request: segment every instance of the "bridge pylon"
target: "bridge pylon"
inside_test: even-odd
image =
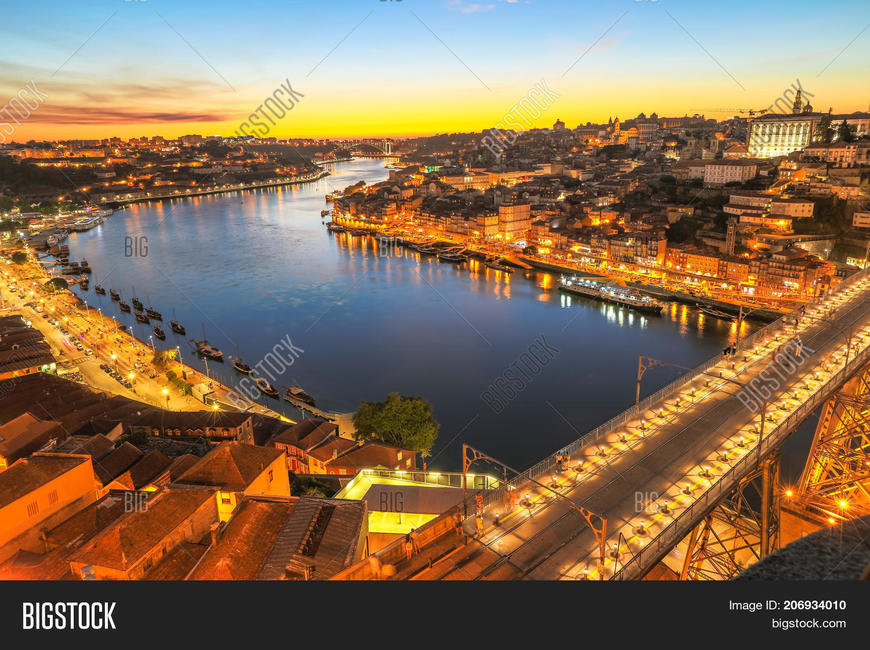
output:
[[[736,488],[707,515],[677,547],[683,553],[683,560],[679,580],[731,580],[747,567],[777,549],[779,545],[780,502],[779,475],[779,455],[775,453],[764,458],[754,472],[742,479]]]
[[[835,394],[823,406],[809,455],[799,483],[792,491],[789,507],[801,510],[804,515],[824,525],[870,514],[870,364],[867,364]]]

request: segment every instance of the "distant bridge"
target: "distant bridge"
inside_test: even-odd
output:
[[[384,155],[392,155],[392,141],[387,139],[362,139],[358,140],[338,141],[341,145],[351,150],[351,151],[364,145],[377,149]]]

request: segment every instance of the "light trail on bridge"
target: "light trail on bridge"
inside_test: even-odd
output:
[[[821,301],[806,305],[801,314],[776,322],[743,342],[735,360],[723,359],[708,363],[653,403],[646,402],[639,411],[627,413],[619,425],[595,434],[594,440],[580,440],[561,473],[554,472],[552,463],[532,475],[585,507],[608,517],[607,556],[599,563],[597,541],[579,517],[544,490],[519,477],[514,481],[523,495],[528,494],[531,506],[507,512],[493,495],[483,515],[488,527],[479,541],[496,559],[476,577],[527,577],[543,579],[598,579],[634,577],[647,569],[686,535],[679,533],[689,529],[716,490],[716,497],[772,450],[844,380],[870,357],[870,278],[864,272]],[[749,411],[736,396],[770,367],[778,368],[784,383],[772,390],[761,413]],[[775,358],[783,346],[799,338],[807,355],[795,373],[787,372]],[[495,515],[500,515],[500,526],[492,526]]]

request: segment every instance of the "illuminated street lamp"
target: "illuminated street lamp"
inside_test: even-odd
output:
[[[165,386],[162,390],[163,395],[165,396],[167,408],[168,409],[170,400],[169,391]]]

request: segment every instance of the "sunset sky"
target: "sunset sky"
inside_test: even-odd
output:
[[[190,133],[230,135],[286,78],[304,98],[269,134],[282,137],[396,136],[479,130],[495,125],[541,78],[559,96],[535,124],[549,127],[558,117],[569,125],[656,112],[661,116],[701,113],[723,119],[739,109],[767,108],[798,78],[816,109],[840,112],[869,109],[870,5],[864,0],[831,4],[815,1],[761,3],[739,0],[723,3],[675,0],[595,2],[572,0],[397,0],[166,1],[85,0],[80,2],[31,0],[9,6],[0,25],[0,102],[4,103],[32,80],[48,99],[14,132],[13,140],[124,137],[159,134],[169,137]]]

